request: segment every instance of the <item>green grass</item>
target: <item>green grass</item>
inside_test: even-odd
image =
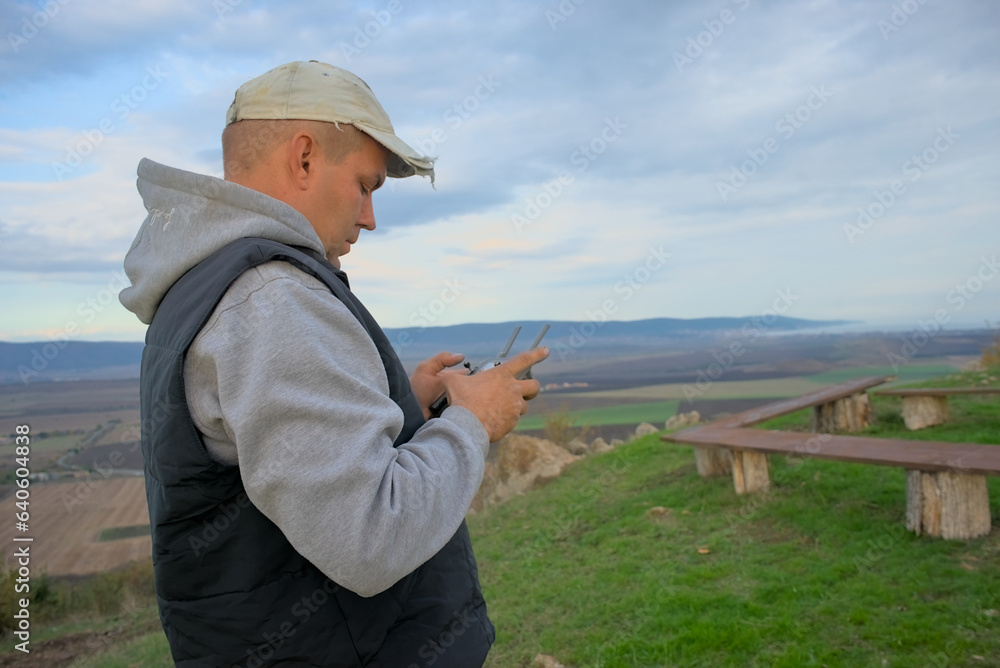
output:
[[[676,414],[679,402],[675,400],[621,405],[617,406],[586,409],[572,412],[572,427],[626,424],[638,424],[644,422],[662,425],[668,418]],[[546,414],[529,414],[522,419],[517,427],[518,431],[544,428]]]
[[[106,528],[101,530],[98,541],[105,542],[141,536],[149,536],[151,532],[150,525],[146,524],[144,525],[136,525],[121,527]]]
[[[815,460],[793,463],[772,457],[773,491],[763,496],[737,498],[727,477],[704,481],[696,473],[690,448],[664,444],[652,435],[610,453],[581,461],[545,487],[473,517],[470,524],[490,612],[498,628],[498,639],[487,665],[496,668],[526,667],[536,653],[552,654],[567,665],[612,667],[661,666],[749,667],[796,666],[1000,666],[1000,615],[1000,578],[1000,533],[971,542],[920,539],[904,530],[905,482],[902,470]],[[647,511],[658,505],[670,510],[660,517],[647,517]],[[991,480],[991,498],[1000,499],[1000,483]]]
[[[140,666],[144,668],[171,668],[175,665],[171,658],[167,639],[161,629],[157,631],[129,639],[124,642],[114,643],[107,651],[91,657],[85,657],[71,664],[70,668],[135,668]]]
[[[806,377],[810,381],[823,384],[833,384],[867,376],[897,376],[896,382],[911,382],[920,381],[945,375],[955,373],[956,367],[944,364],[923,364],[911,363],[895,369],[891,366],[866,367],[838,369],[824,372]]]

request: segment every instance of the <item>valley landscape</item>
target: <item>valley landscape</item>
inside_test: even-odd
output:
[[[648,321],[634,323],[555,323],[544,342],[553,354],[533,371],[544,388],[517,430],[523,435],[546,436],[555,420],[585,438],[628,439],[639,423],[648,422],[661,429],[670,416],[697,410],[703,421],[868,374],[894,376],[893,385],[907,384],[978,368],[985,349],[995,344],[995,332],[980,330],[935,332],[933,336],[914,337],[913,333],[839,333],[828,331],[838,324],[777,319],[763,332],[748,319],[718,319],[714,322]],[[0,515],[16,513],[14,434],[18,424],[31,426],[33,572],[59,582],[114,573],[148,561],[150,545],[139,441],[138,356],[142,344],[86,344],[84,354],[71,345],[47,359],[42,344],[0,344],[0,415]],[[406,342],[398,350],[407,367],[443,349],[466,352],[471,361],[497,354],[509,335],[514,323],[389,331],[390,340]],[[524,330],[511,352],[523,351],[542,323],[522,323]],[[0,544],[14,545],[14,522],[0,532]],[[19,657],[0,654],[0,665],[43,665],[12,662]],[[484,562],[505,569],[495,556],[486,555]],[[526,665],[520,657],[495,666]],[[498,521],[489,513],[482,513],[486,526]],[[512,650],[497,655],[523,656]],[[7,549],[6,566],[14,565]],[[648,665],[626,662],[606,665]],[[28,369],[34,374],[20,382]]]

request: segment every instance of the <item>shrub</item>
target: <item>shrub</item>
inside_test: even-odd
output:
[[[988,369],[995,369],[1000,368],[1000,327],[999,325],[995,334],[994,332],[993,342],[983,349],[981,361],[984,367]]]
[[[573,425],[576,416],[570,413],[567,404],[563,404],[559,411],[547,414],[543,418],[545,439],[560,445],[566,445],[575,438],[585,439],[590,431],[590,426],[584,426],[574,430]]]

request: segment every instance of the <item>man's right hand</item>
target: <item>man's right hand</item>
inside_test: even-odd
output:
[[[541,347],[517,355],[500,365],[473,375],[442,374],[449,405],[465,407],[476,415],[488,432],[492,444],[514,429],[521,415],[525,414],[528,408],[527,401],[539,394],[540,384],[535,380],[518,380],[516,376],[549,356],[549,348]]]

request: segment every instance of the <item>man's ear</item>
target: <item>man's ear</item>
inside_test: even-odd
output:
[[[313,135],[306,131],[301,131],[294,136],[289,145],[288,165],[291,173],[292,181],[298,189],[305,190],[309,188],[315,174],[319,153],[317,144]]]

